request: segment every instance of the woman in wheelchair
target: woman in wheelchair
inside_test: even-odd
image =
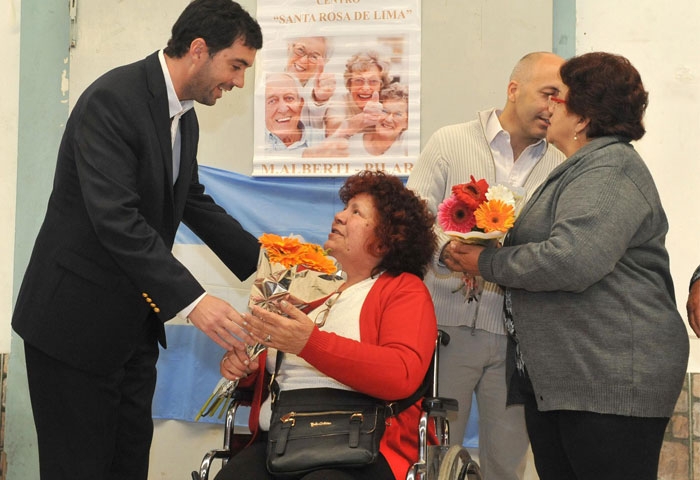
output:
[[[271,419],[271,399],[262,392],[267,388],[264,372],[273,373],[276,369],[276,350],[286,353],[275,377],[281,392],[304,388],[326,387],[356,391],[387,401],[410,397],[420,386],[428,370],[435,345],[437,330],[432,300],[422,281],[423,273],[434,252],[436,240],[433,230],[434,218],[425,204],[396,177],[379,172],[364,171],[347,179],[338,193],[346,208],[335,215],[325,246],[342,267],[347,281],[322,304],[307,314],[282,301],[279,306],[285,317],[254,306],[251,313],[244,315],[245,327],[255,339],[269,347],[267,355],[251,361],[243,349],[225,353],[220,366],[222,375],[229,379],[241,378],[240,386],[254,386],[255,393],[249,421],[253,439],[242,451],[234,456],[216,476],[216,480],[239,479],[276,479],[266,468],[266,441]],[[416,432],[420,414],[420,399],[396,416],[389,418],[380,443],[378,459],[367,466],[350,468],[322,468],[298,477],[305,480],[330,478],[343,479],[393,480],[405,478],[408,469],[418,456]]]

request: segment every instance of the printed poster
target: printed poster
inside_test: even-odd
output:
[[[259,0],[256,17],[263,31],[264,44],[256,59],[253,176],[339,177],[348,176],[366,168],[407,177],[420,153],[420,1],[352,0]]]

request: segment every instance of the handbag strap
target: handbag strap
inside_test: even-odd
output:
[[[418,389],[410,396],[397,401],[385,402],[386,410],[386,418],[397,415],[415,403],[420,399],[425,396],[429,389],[431,384],[432,374],[432,362],[430,367]],[[280,393],[280,387],[276,380],[277,375],[283,359],[284,352],[277,350],[275,362],[275,370],[271,377],[270,384],[270,390],[272,397],[273,404]]]
[[[410,396],[400,400],[388,403],[388,407],[390,408],[391,414],[386,416],[393,416],[397,415],[404,410],[408,408],[422,398],[426,396],[432,384],[432,374],[433,366],[432,362],[421,384],[415,392]]]

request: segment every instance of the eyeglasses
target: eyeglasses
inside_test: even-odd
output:
[[[564,99],[557,97],[553,95],[549,95],[548,98],[548,107],[553,108],[555,105],[560,104],[564,104],[568,103]]]
[[[300,58],[307,57],[308,61],[315,64],[320,62],[323,58],[322,54],[318,52],[308,52],[304,46],[300,45],[293,45],[292,51],[296,58]]]
[[[375,78],[371,78],[367,79],[363,77],[354,77],[350,79],[350,85],[354,87],[363,87],[365,84],[373,88],[378,88],[381,84],[381,80]]]
[[[331,309],[338,299],[343,292],[336,292],[331,295],[325,303],[325,308],[324,308],[318,312],[314,320],[315,325],[320,328],[324,326],[329,315]]]
[[[387,117],[392,116],[396,119],[400,120],[405,117],[405,113],[398,111],[394,111],[382,110],[383,114],[387,116]]]

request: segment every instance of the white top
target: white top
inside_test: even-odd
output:
[[[166,86],[169,108],[169,115],[171,119],[171,136],[173,167],[173,177],[172,181],[174,185],[179,175],[180,160],[181,152],[181,136],[179,122],[180,117],[195,106],[193,100],[180,101],[176,93],[164,56],[163,50],[158,50],[158,56],[164,77]],[[206,294],[206,291],[176,315],[186,319]]]
[[[488,118],[485,130],[485,134],[491,150],[496,168],[496,183],[513,186],[522,187],[530,173],[544,153],[547,147],[546,141],[543,139],[525,148],[518,159],[514,159],[513,150],[510,141],[510,134],[502,128],[498,116],[502,114],[500,110],[493,110]]]
[[[158,55],[165,80],[169,106],[169,116],[171,119],[171,141],[173,149],[172,155],[173,157],[173,177],[172,182],[175,183],[179,174],[181,147],[181,136],[179,124],[179,120],[182,115],[194,107],[194,100],[186,100],[181,102],[177,96],[164,56],[163,50],[159,50]]]
[[[335,294],[320,306],[310,313],[309,317],[318,324],[323,317],[323,313],[328,309],[328,315],[325,320],[325,324],[320,328],[325,331],[335,333],[340,336],[360,341],[360,312],[367,295],[378,277],[366,279],[347,288],[339,294]],[[276,379],[282,391],[306,388],[333,388],[347,390],[351,388],[320,372],[314,367],[300,357],[290,354],[285,354]],[[272,412],[271,398],[269,396],[261,406],[259,418],[260,429],[268,431]],[[266,369],[272,373],[275,369],[277,350],[271,349],[267,353]]]

